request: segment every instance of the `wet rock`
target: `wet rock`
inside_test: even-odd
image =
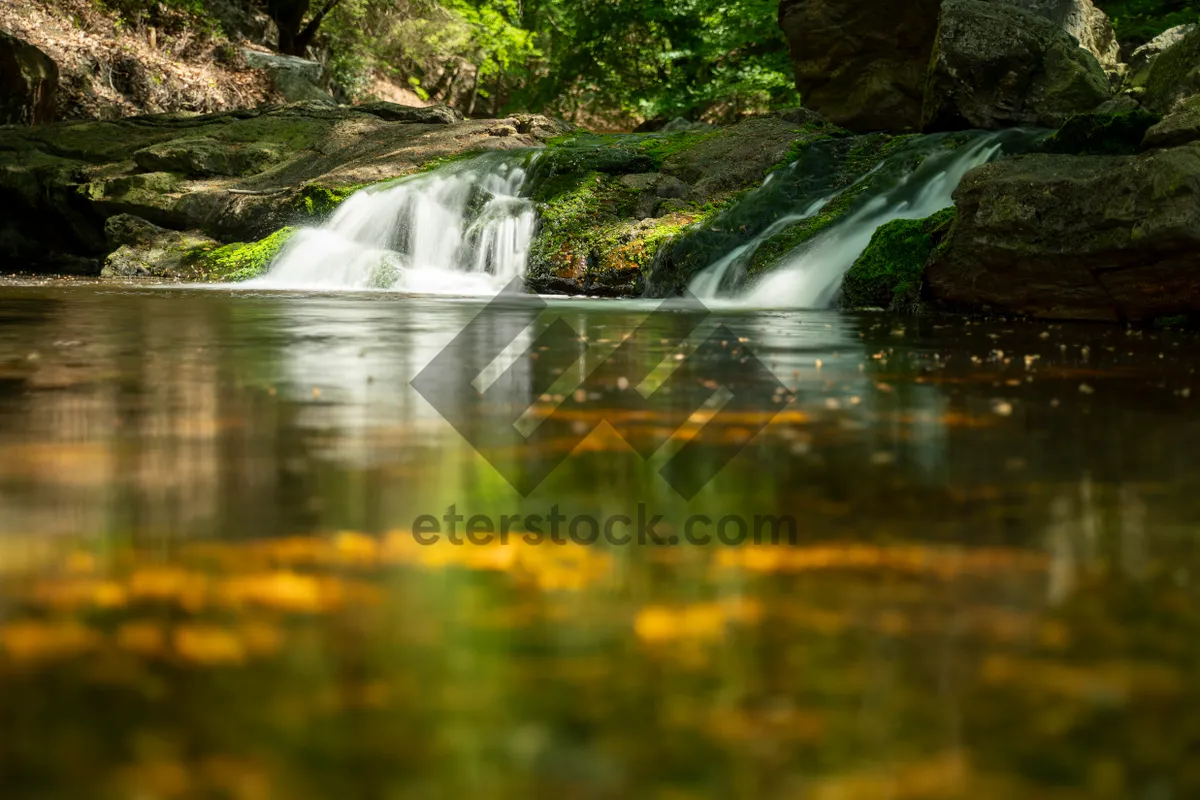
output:
[[[59,79],[59,71],[56,63],[40,50],[4,31],[0,31],[0,124],[32,125],[51,122],[55,114],[55,105]]]
[[[1146,79],[1143,105],[1164,115],[1172,112],[1177,104],[1188,97],[1200,93],[1200,26],[1198,26],[1161,54],[1153,61]]]
[[[806,105],[837,125],[855,132],[886,130],[917,130],[921,123],[923,89],[942,0],[911,0],[897,3],[892,0],[781,0],[778,17],[790,50],[797,86]]]
[[[1009,4],[982,2],[978,0],[945,0],[925,95],[924,126],[927,130],[952,130],[972,127],[990,129],[1018,126],[1058,127],[1071,116],[1093,110],[1112,96],[1108,78],[1094,57],[1052,21]]]
[[[1195,95],[1176,106],[1175,111],[1147,130],[1142,146],[1147,149],[1173,147],[1200,140],[1200,95]]]
[[[113,251],[105,260],[101,277],[152,277],[191,278],[195,276],[194,263],[201,254],[221,246],[215,240],[197,233],[168,230],[132,215],[122,214],[110,218],[105,225],[106,238]]]
[[[897,313],[915,313],[921,308],[921,292],[925,267],[935,248],[945,239],[957,214],[953,206],[925,219],[915,220],[900,219],[888,223],[877,229],[867,247],[844,277],[838,305],[844,309],[884,308]]]
[[[1158,316],[1200,311],[1200,143],[1133,156],[1024,156],[994,163],[969,172],[955,194],[959,218],[946,242],[935,254],[926,273],[930,295],[952,305],[976,310],[991,309],[1047,318],[1142,322]]]
[[[1133,87],[1142,86],[1146,83],[1151,67],[1160,55],[1181,42],[1190,33],[1198,27],[1194,24],[1185,24],[1169,29],[1133,51],[1130,56],[1126,84]]]

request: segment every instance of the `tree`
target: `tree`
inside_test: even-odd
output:
[[[328,14],[338,6],[341,0],[327,0],[322,7],[305,26],[304,19],[310,8],[310,0],[267,0],[267,13],[276,24],[279,32],[278,51],[283,54],[304,57],[320,26]]]

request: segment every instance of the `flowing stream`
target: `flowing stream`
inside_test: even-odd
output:
[[[267,288],[366,289],[373,288],[437,294],[491,294],[524,273],[536,224],[536,208],[522,194],[532,153],[522,151],[515,153],[489,153],[393,183],[357,192],[344,202],[323,227],[303,230],[291,240],[266,275],[248,285]]]

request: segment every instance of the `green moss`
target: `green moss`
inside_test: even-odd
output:
[[[307,184],[292,198],[291,205],[294,210],[306,216],[317,218],[326,216],[333,211],[350,196],[361,189],[364,185],[358,185],[343,187],[329,187],[317,184]]]
[[[242,281],[257,277],[265,272],[273,260],[296,232],[296,228],[286,227],[255,243],[236,243],[213,249],[198,248],[189,255],[189,260],[199,278],[213,281],[232,282]]]
[[[661,246],[703,216],[702,212],[680,212],[657,219],[639,221],[632,219],[639,192],[600,172],[591,172],[580,176],[562,176],[542,186],[540,206],[541,227],[531,251],[529,272],[535,278],[558,277],[578,279],[588,275],[611,274],[643,269],[648,266]]]
[[[1044,150],[1049,153],[1082,155],[1120,155],[1137,153],[1147,130],[1161,120],[1160,116],[1140,108],[1111,114],[1084,114],[1073,116],[1055,133],[1047,139],[1043,146]]]
[[[868,308],[881,307],[896,311],[907,311],[919,306],[921,287],[926,263],[940,240],[944,238],[955,218],[955,208],[948,208],[924,220],[895,220],[876,229],[868,246],[843,279],[841,303],[844,308]]]
[[[1164,315],[1153,318],[1152,327],[1163,329],[1194,329],[1198,327],[1197,323],[1200,322],[1200,318],[1193,314],[1179,314],[1175,315]]]
[[[211,135],[217,138],[232,142],[255,143],[277,143],[284,146],[290,153],[310,148],[327,138],[333,125],[331,121],[317,117],[310,117],[288,110],[278,111],[237,120],[214,130]]]
[[[456,153],[452,153],[441,156],[424,163],[418,173],[431,172],[451,164],[471,159],[479,156],[486,151],[480,147]]]

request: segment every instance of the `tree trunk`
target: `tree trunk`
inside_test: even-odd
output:
[[[303,19],[310,9],[310,0],[267,0],[267,13],[276,24],[279,32],[278,49],[281,54],[306,57],[308,49],[316,35],[321,24],[327,15],[339,4],[341,0],[328,0],[306,26]]]
[[[304,17],[309,8],[309,0],[268,0],[267,7],[268,16],[276,23],[279,32],[278,49],[281,54],[304,56],[304,50],[297,50],[297,38],[300,33]]]

